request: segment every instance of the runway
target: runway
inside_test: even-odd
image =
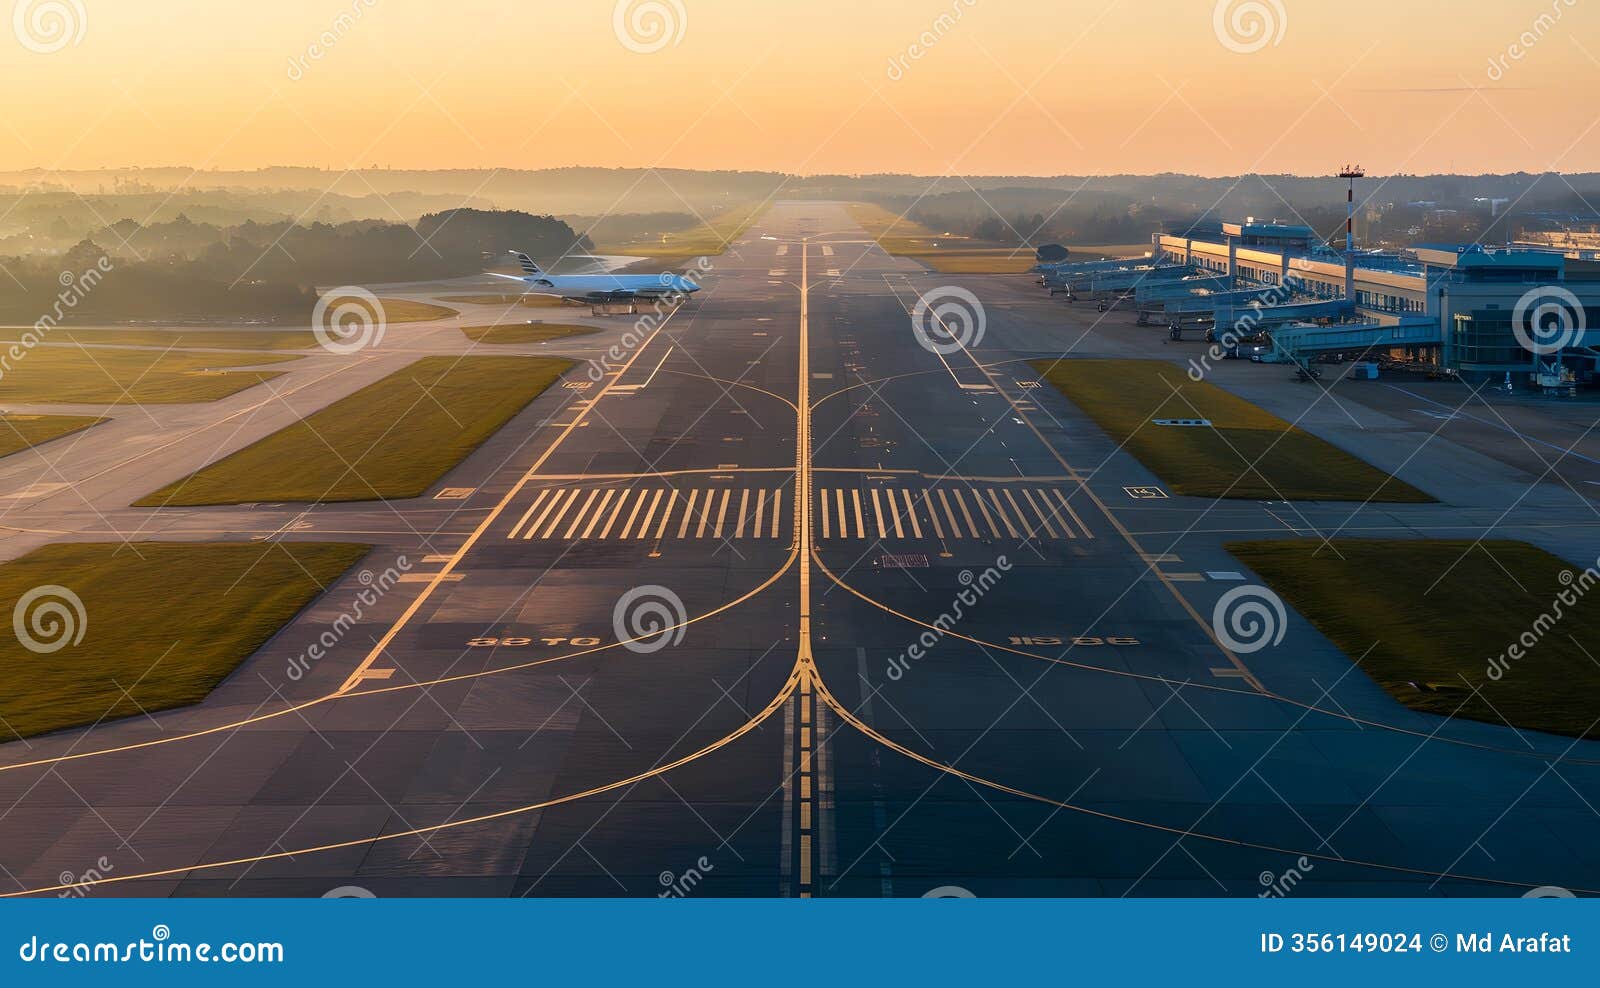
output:
[[[1011,278],[942,276],[880,251],[837,203],[779,202],[717,259],[701,293],[666,319],[537,349],[587,360],[439,485],[466,492],[458,501],[130,513],[108,473],[97,517],[156,520],[171,538],[221,532],[296,540],[356,535],[377,543],[367,572],[408,560],[407,576],[301,676],[288,672],[363,587],[354,575],[317,602],[198,707],[0,748],[0,878],[14,894],[316,896],[353,888],[379,896],[1248,896],[1280,892],[1290,871],[1296,895],[1518,895],[1537,885],[1599,891],[1600,752],[1591,744],[1408,712],[1295,614],[1280,644],[1245,655],[1220,640],[1209,618],[1219,597],[1249,577],[1220,547],[1237,534],[1482,531],[1518,492],[1512,463],[1469,498],[1447,488],[1483,465],[1451,445],[1427,447],[1439,506],[1291,505],[1178,499],[1032,372],[1028,357],[1128,353],[1135,345]],[[953,284],[972,292],[986,314],[982,337],[934,353],[911,330],[918,302]],[[1595,558],[1593,515],[1560,533],[1521,513],[1496,531]],[[66,507],[19,512],[44,540],[100,522]],[[1558,504],[1567,492],[1551,482],[1521,492],[1528,505]],[[467,346],[426,326],[417,345]],[[1425,436],[1426,416],[1406,421],[1413,442]],[[1269,407],[1286,389],[1253,385]]]

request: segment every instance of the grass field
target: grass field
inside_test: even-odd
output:
[[[874,204],[855,203],[848,206],[851,215],[885,251],[893,255],[915,259],[942,273],[961,274],[1022,273],[1032,268],[1036,262],[1032,249],[993,246],[966,238],[941,234]]]
[[[729,208],[693,228],[654,239],[598,245],[593,252],[597,254],[614,254],[640,256],[651,259],[655,268],[660,267],[660,262],[684,261],[703,256],[714,256],[722,254],[729,243],[745,231],[757,217],[765,204],[751,204]]]
[[[84,430],[107,420],[103,418],[88,416],[0,414],[0,457],[8,456]]]
[[[26,736],[196,703],[332,582],[364,556],[369,546],[339,543],[262,543],[214,544],[174,543],[67,543],[50,545],[0,566],[0,601],[9,615],[31,589],[49,584],[68,589],[82,602],[79,612],[67,601],[52,635],[47,602],[62,598],[42,597],[23,610],[34,638],[43,645],[61,644],[57,652],[36,655],[9,632],[0,639],[0,737]]]
[[[538,343],[567,337],[591,334],[599,331],[596,327],[568,324],[532,322],[519,324],[503,324],[488,326],[463,327],[462,332],[474,342],[488,344],[515,344]]]
[[[1043,378],[1059,389],[1175,492],[1180,495],[1250,499],[1326,500],[1422,503],[1433,499],[1388,474],[1299,429],[1255,405],[1210,384],[1192,382],[1183,370],[1167,362],[1148,360],[1043,360],[1032,362]],[[1211,421],[1213,428],[1157,426],[1152,419],[1204,418]]]
[[[560,298],[552,296],[495,294],[483,294],[481,295],[459,295],[439,296],[440,301],[451,301],[479,305],[502,305],[509,306],[516,305],[533,308],[559,308],[564,304]]]
[[[307,349],[317,345],[316,337],[308,330],[173,329],[56,329],[48,337],[51,343],[78,343],[90,345],[171,347],[175,348],[256,349]],[[0,330],[0,345],[20,339],[21,329]]]
[[[384,298],[379,299],[386,323],[391,325],[415,322],[423,322],[454,317],[458,314],[457,310],[443,306],[418,301]]]
[[[300,359],[292,354],[233,354],[106,348],[85,349],[42,345],[0,361],[0,400],[27,403],[75,403],[111,405],[127,402],[152,404],[214,401],[279,376],[279,372],[232,369]]]
[[[915,259],[941,273],[958,274],[1004,274],[1029,272],[1037,262],[1033,248],[989,244],[966,237],[940,233],[874,204],[854,203],[848,207],[853,218],[890,254]],[[1150,244],[1126,244],[1122,245],[1068,245],[1074,260],[1093,260],[1112,257],[1137,257],[1150,251]]]
[[[571,361],[541,357],[505,356],[426,357],[274,434],[136,502],[136,506],[239,504],[251,502],[324,502],[411,498],[422,494],[571,367]]]
[[[1560,575],[1573,567],[1534,546],[1511,541],[1381,540],[1337,540],[1331,550],[1312,540],[1233,543],[1226,548],[1253,570],[1396,699],[1415,710],[1573,736],[1600,737],[1600,667],[1594,659],[1600,637],[1600,598],[1577,598],[1520,659],[1509,659],[1497,680],[1490,677],[1488,668],[1525,634],[1544,626],[1540,615],[1554,615],[1555,596],[1566,588]]]

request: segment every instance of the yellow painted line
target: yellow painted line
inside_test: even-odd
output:
[[[1052,491],[1058,501],[1073,519],[1086,538],[1092,540],[1097,537],[1072,507],[1068,499],[1058,488]]]
[[[987,493],[997,513],[1001,518],[1010,537],[1015,538],[1020,537],[1020,533],[1011,523],[1009,516],[1005,511],[994,488],[989,488]]]
[[[711,518],[711,504],[715,497],[715,490],[707,490],[700,509],[699,520],[696,530],[696,538],[704,538]]]
[[[951,536],[956,540],[963,539],[963,534],[952,510],[945,491],[941,488],[937,490],[939,500],[949,523]]]
[[[857,530],[857,537],[860,539],[865,539],[867,535],[859,489],[852,489],[851,494],[853,500],[855,517]]]
[[[742,489],[737,515],[734,538],[739,539],[744,537],[748,517],[747,513],[750,493],[749,489]]]
[[[515,539],[522,528],[534,511],[550,492],[549,487],[539,491],[527,510],[521,517],[507,536],[508,539]],[[430,557],[424,561],[433,562],[441,562],[448,561],[449,556],[441,558],[437,557]]]
[[[758,489],[756,507],[752,527],[753,537],[760,538],[764,531],[762,523],[764,518],[767,493],[766,489]]]
[[[611,488],[604,491],[604,496],[594,513],[590,517],[589,522],[582,534],[582,539],[588,539],[601,520],[609,503],[617,492]]]
[[[1028,518],[1010,489],[1002,489],[1006,501],[1010,505],[1023,529],[1024,537],[1037,537],[1037,532],[1033,531],[1034,527],[1029,523]]]
[[[436,578],[436,574],[414,573],[409,573],[398,576],[397,583],[423,583],[428,582]],[[460,573],[453,573],[444,577],[444,582],[459,582],[465,575]]]
[[[723,537],[725,519],[727,514],[732,489],[725,489],[720,500],[713,534],[715,538],[719,539]]]
[[[585,515],[594,501],[600,494],[598,489],[589,491],[587,497],[562,538],[569,540],[573,538],[582,522]]]
[[[846,510],[844,489],[840,488],[835,490],[837,513],[841,538],[849,538],[849,528]]]
[[[983,538],[967,505],[961,490],[957,488],[950,491],[953,495],[971,534],[975,538]],[[958,529],[956,537],[960,539],[961,535]],[[941,488],[941,499],[944,495]],[[981,501],[979,507],[981,511]]]
[[[88,882],[74,882],[48,887],[1,893],[0,898],[40,895],[103,885],[184,875],[196,872],[235,868],[337,850],[375,845],[383,842],[417,837],[524,815],[549,808],[636,786],[643,781],[659,777],[732,744],[759,727],[788,701],[794,690],[794,680],[792,676],[773,701],[755,716],[729,734],[698,750],[629,777],[586,790],[477,816],[452,820],[441,824],[384,833],[373,836],[220,861],[189,864],[173,868],[111,876]],[[428,684],[410,684],[406,686],[370,691],[361,695],[371,695]],[[369,670],[364,668],[357,671],[364,678]]]
[[[684,539],[692,519],[699,494],[699,490],[691,490],[677,534],[677,539]]]
[[[946,537],[937,511],[931,500],[929,490],[923,489],[921,497],[923,505],[928,514],[930,522],[938,539],[942,540]]]
[[[1031,491],[1025,488],[1021,491],[1024,498],[1037,517],[1047,535],[1051,538],[1056,538],[1057,534],[1045,512],[1041,510],[1038,503],[1033,497]]]
[[[655,534],[655,538],[659,539],[663,538],[671,517],[673,509],[676,503],[678,496],[678,490],[672,489],[668,494],[668,499],[658,528]]]
[[[981,492],[972,490],[973,499],[980,515],[985,521],[993,538],[1000,538],[1000,532],[995,524],[984,503]],[[957,498],[962,498],[958,489]]]
[[[831,513],[829,507],[829,491],[823,488],[820,493],[822,536],[825,539],[831,539]]]
[[[555,491],[553,496],[545,506],[539,515],[524,531],[522,538],[526,540],[534,538],[538,529],[542,526],[545,519],[554,508],[563,495],[562,491]]]
[[[1076,540],[1077,536],[1072,527],[1063,515],[1061,508],[1052,502],[1047,492],[1041,490],[1038,494],[1039,500],[1047,510],[1050,518],[1061,528],[1064,538]]]
[[[1205,578],[1203,574],[1196,572],[1187,572],[1179,573],[1167,572],[1163,574],[1167,579],[1176,582],[1205,582]]]
[[[632,510],[629,514],[618,537],[623,540],[628,539],[630,533],[649,494],[649,491],[640,491],[639,496]]]
[[[811,830],[811,813],[812,803],[803,801],[800,805],[800,826],[802,830]]]
[[[637,535],[640,539],[648,537],[650,525],[663,497],[667,492],[663,490],[657,490],[639,527]]]
[[[903,489],[902,493],[906,509],[906,515],[910,521],[915,539],[921,539],[923,535],[910,489]]]
[[[601,540],[605,540],[609,535],[625,507],[632,491],[623,491],[617,499],[615,506],[606,523],[596,537]]]
[[[441,571],[439,579],[429,585],[413,600],[373,647],[336,693],[344,693],[360,681],[362,673],[373,665],[400,632],[420,610],[443,581],[443,577],[453,570],[543,467],[575,429],[586,424],[588,415],[598,402],[610,394],[617,379],[613,378],[606,383],[595,396],[580,405],[577,416],[551,443],[509,491],[489,512],[453,555],[451,560]],[[651,345],[681,309],[673,308],[619,369],[619,379]]]
[[[882,511],[879,488],[874,487],[871,491],[871,498],[879,540],[887,538],[884,516]]]
[[[781,490],[776,490],[772,492],[772,507],[771,528],[770,537],[775,539],[780,537],[781,503]]]
[[[575,488],[557,510],[548,523],[547,527],[543,530],[540,537],[546,539],[550,539],[565,514],[578,499],[581,492]]]

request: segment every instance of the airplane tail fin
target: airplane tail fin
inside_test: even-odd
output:
[[[512,251],[513,256],[516,258],[525,274],[531,277],[539,277],[544,274],[537,264],[533,261],[531,257],[524,253],[516,251]]]

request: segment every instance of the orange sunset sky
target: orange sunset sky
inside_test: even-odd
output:
[[[452,168],[587,165],[765,169],[797,172],[1019,174],[1328,172],[1347,159],[1384,173],[1600,170],[1600,9],[1577,0],[1223,0],[1140,0],[1083,3],[1055,0],[658,0],[535,2],[468,0],[282,0],[254,5],[191,0],[25,0],[0,35],[0,86],[9,95],[0,122],[0,169],[171,165],[231,169],[280,164]]]

